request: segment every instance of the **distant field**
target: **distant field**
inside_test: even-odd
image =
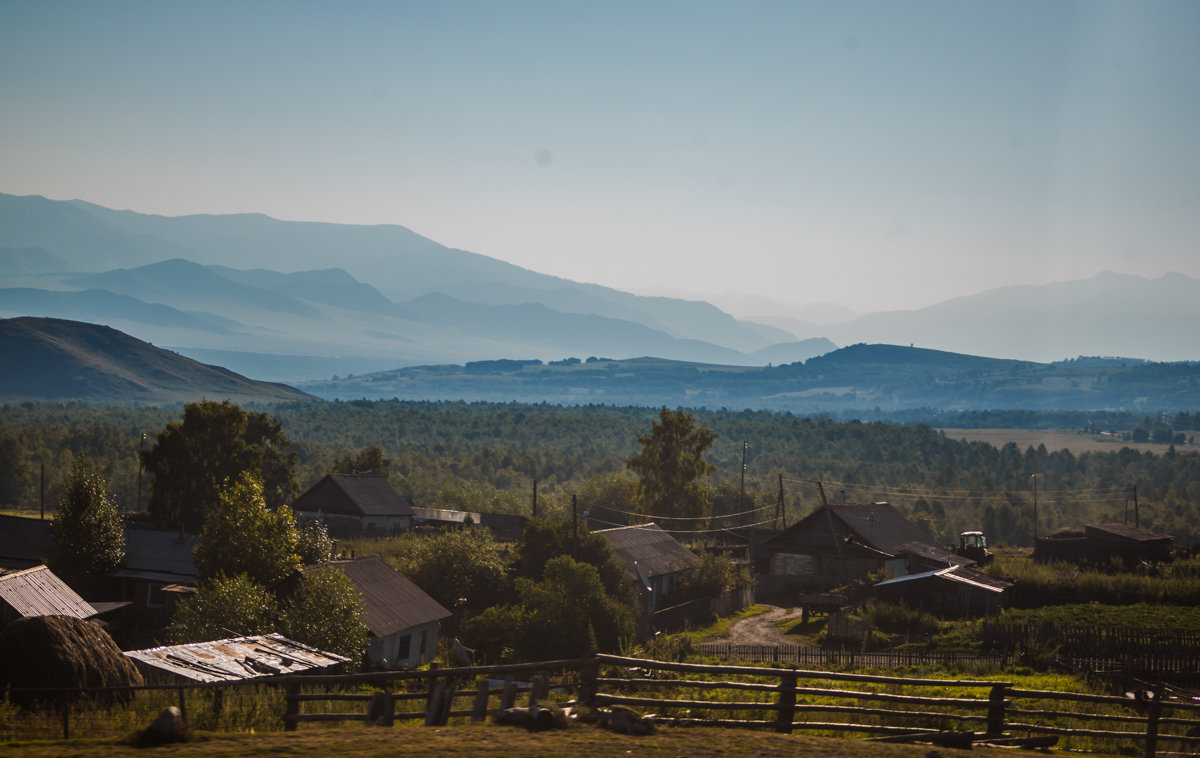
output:
[[[1076,455],[1085,452],[1113,452],[1125,447],[1156,453],[1165,453],[1169,446],[1164,444],[1126,442],[1113,438],[1081,434],[1072,430],[982,429],[957,429],[947,428],[941,430],[948,438],[987,442],[999,448],[1010,442],[1015,442],[1022,451],[1031,446],[1035,448],[1042,443],[1050,451],[1067,450]],[[1196,446],[1180,445],[1176,448],[1190,448]]]

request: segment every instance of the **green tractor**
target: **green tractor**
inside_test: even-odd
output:
[[[989,564],[993,559],[993,554],[988,550],[986,537],[979,531],[965,531],[960,534],[959,548],[954,552],[958,555],[974,560],[978,565],[983,566]]]

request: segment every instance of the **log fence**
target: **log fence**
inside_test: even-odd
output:
[[[1131,697],[1017,688],[1011,682],[988,679],[934,679],[802,669],[794,666],[713,665],[599,655],[586,658],[523,664],[335,675],[297,676],[208,685],[151,685],[121,689],[134,694],[134,704],[148,692],[161,691],[187,709],[188,719],[203,717],[204,692],[215,710],[240,688],[253,686],[272,695],[277,728],[293,732],[303,724],[354,721],[386,727],[406,723],[433,725],[476,723],[519,706],[533,711],[555,706],[586,712],[624,707],[654,714],[654,723],[768,729],[785,733],[856,734],[887,741],[923,741],[951,747],[980,743],[1046,746],[1060,740],[1066,749],[1154,756],[1196,754],[1200,739],[1188,733],[1200,731],[1200,703],[1163,699],[1161,692],[1147,692]],[[72,708],[79,714],[87,707],[76,698],[103,692],[101,688],[67,690],[42,688],[8,693],[41,696],[60,710],[64,738],[87,730],[72,729]]]

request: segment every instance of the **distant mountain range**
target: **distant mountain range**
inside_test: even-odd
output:
[[[312,397],[292,387],[247,379],[222,368],[206,365],[153,346],[108,327],[58,319],[16,318],[0,320],[0,352],[5,358],[5,369],[0,374],[0,402],[74,400],[116,404],[162,403],[208,399],[227,399],[237,402],[274,402],[306,399]]]
[[[206,363],[216,363],[255,378],[294,382],[409,367],[505,359],[632,358],[647,357],[709,365],[760,366],[798,363],[855,343],[901,344],[967,354],[1048,362],[1081,355],[1125,356],[1163,361],[1200,359],[1200,330],[1180,328],[1200,317],[1200,281],[1176,273],[1154,280],[1106,273],[1086,280],[1034,287],[1010,287],[952,299],[922,310],[871,314],[838,322],[833,307],[824,323],[794,319],[769,324],[737,319],[705,302],[636,295],[549,276],[470,252],[448,248],[400,226],[360,226],[281,221],[257,214],[166,217],[112,210],[81,201],[0,195],[0,317],[40,316],[104,324]]]

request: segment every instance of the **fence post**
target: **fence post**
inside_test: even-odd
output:
[[[779,694],[777,706],[778,710],[775,731],[783,733],[791,733],[795,711],[797,677],[794,668],[782,674],[779,687]]]
[[[181,685],[178,689],[178,699],[182,722],[186,724],[188,720],[186,705],[186,689]]]
[[[1159,725],[1159,720],[1161,712],[1160,697],[1162,693],[1156,690],[1152,691],[1153,699],[1148,705],[1147,710],[1147,726],[1145,742],[1145,754],[1146,758],[1155,758],[1156,753]]]
[[[283,717],[285,722],[284,727],[285,732],[297,731],[298,721],[296,717],[299,715],[300,708],[299,693],[299,685],[295,683],[288,683],[285,687],[285,712]]]
[[[507,677],[504,682],[501,698],[500,707],[501,710],[507,709],[514,706],[516,695],[516,684],[511,677]]]
[[[579,704],[595,711],[598,689],[598,683],[599,663],[594,659],[580,667]]]
[[[528,705],[532,706],[548,698],[549,692],[549,680],[547,674],[543,673],[534,678],[529,695]]]
[[[478,683],[477,690],[473,706],[471,718],[471,723],[480,723],[486,720],[487,706],[490,686],[486,678],[481,678]]]
[[[63,739],[70,739],[70,697],[68,693],[63,693],[61,703],[61,715]]]
[[[449,695],[447,691],[448,683],[447,679],[439,679],[433,688],[428,700],[425,721],[425,726],[442,726],[446,724],[443,715],[443,711],[448,711],[448,708],[443,708],[443,701],[447,699]]]
[[[991,688],[987,713],[987,733],[991,735],[1003,734],[1005,726],[1006,696],[1010,683],[998,683]]]

